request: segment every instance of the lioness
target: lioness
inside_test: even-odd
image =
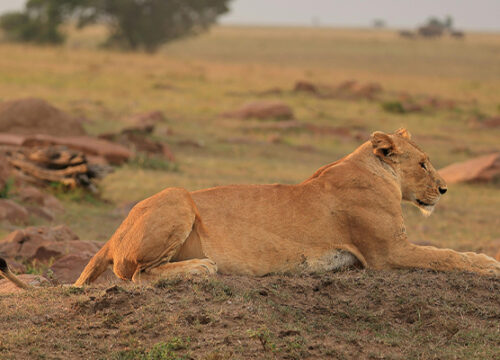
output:
[[[137,204],[112,237],[88,264],[74,285],[79,286],[93,282],[111,263],[118,277],[136,282],[183,273],[224,273],[258,275],[294,270],[315,271],[327,271],[356,264],[375,269],[406,268],[424,268],[440,270],[464,270],[486,275],[500,275],[500,263],[485,255],[414,245],[408,242],[401,209],[401,200],[413,202],[426,216],[432,212],[441,195],[447,191],[446,185],[431,164],[428,157],[411,139],[408,131],[401,129],[393,134],[374,132],[369,140],[346,157],[321,168],[307,180],[297,185],[241,185],[223,186],[192,192],[177,188],[169,188]]]
[[[347,266],[358,265],[374,269],[419,268],[470,271],[485,275],[500,276],[500,262],[483,254],[466,253],[426,246],[417,246],[408,242],[401,207],[401,200],[409,201],[418,207],[424,215],[430,215],[441,196],[447,192],[446,184],[430,163],[429,158],[411,139],[408,130],[401,129],[392,134],[374,132],[369,140],[349,155],[318,170],[308,179],[298,185],[241,185],[223,186],[192,192],[177,188],[169,188],[137,204],[110,239],[90,261],[74,285],[79,286],[91,283],[112,264],[115,274],[122,279],[138,282],[187,273],[204,274],[224,273],[258,275],[291,271],[327,271]]]

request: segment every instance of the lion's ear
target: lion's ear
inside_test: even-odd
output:
[[[411,135],[409,131],[408,130],[404,128],[399,128],[395,133],[395,134],[400,136],[408,140],[412,139],[411,138]]]
[[[371,142],[374,149],[374,152],[378,157],[383,158],[388,157],[396,153],[396,147],[393,140],[388,134],[378,131],[371,134]]]

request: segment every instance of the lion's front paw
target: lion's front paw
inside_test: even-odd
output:
[[[189,273],[192,274],[213,275],[217,273],[217,266],[215,262],[209,259],[198,259],[200,260],[196,260],[196,263],[192,265],[193,266],[189,269]]]

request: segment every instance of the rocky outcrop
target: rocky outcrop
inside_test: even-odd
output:
[[[50,104],[44,100],[35,98],[26,98],[7,101],[0,103],[0,132],[6,132],[16,134],[49,134],[53,136],[69,136],[84,135],[85,131],[78,120]]]
[[[500,152],[491,154],[471,159],[463,162],[452,164],[440,170],[439,173],[444,179],[449,184],[464,182],[479,182],[483,183],[487,182],[491,182],[500,177]]]

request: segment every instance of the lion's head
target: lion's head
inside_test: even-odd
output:
[[[401,129],[392,134],[388,134],[381,132],[376,132],[372,134],[371,141],[375,155],[392,168],[397,175],[400,182],[403,200],[409,201],[418,207],[422,212],[426,216],[430,215],[442,194],[446,193],[447,189],[446,183],[440,176],[432,165],[427,154],[412,141],[410,133],[405,129]]]

